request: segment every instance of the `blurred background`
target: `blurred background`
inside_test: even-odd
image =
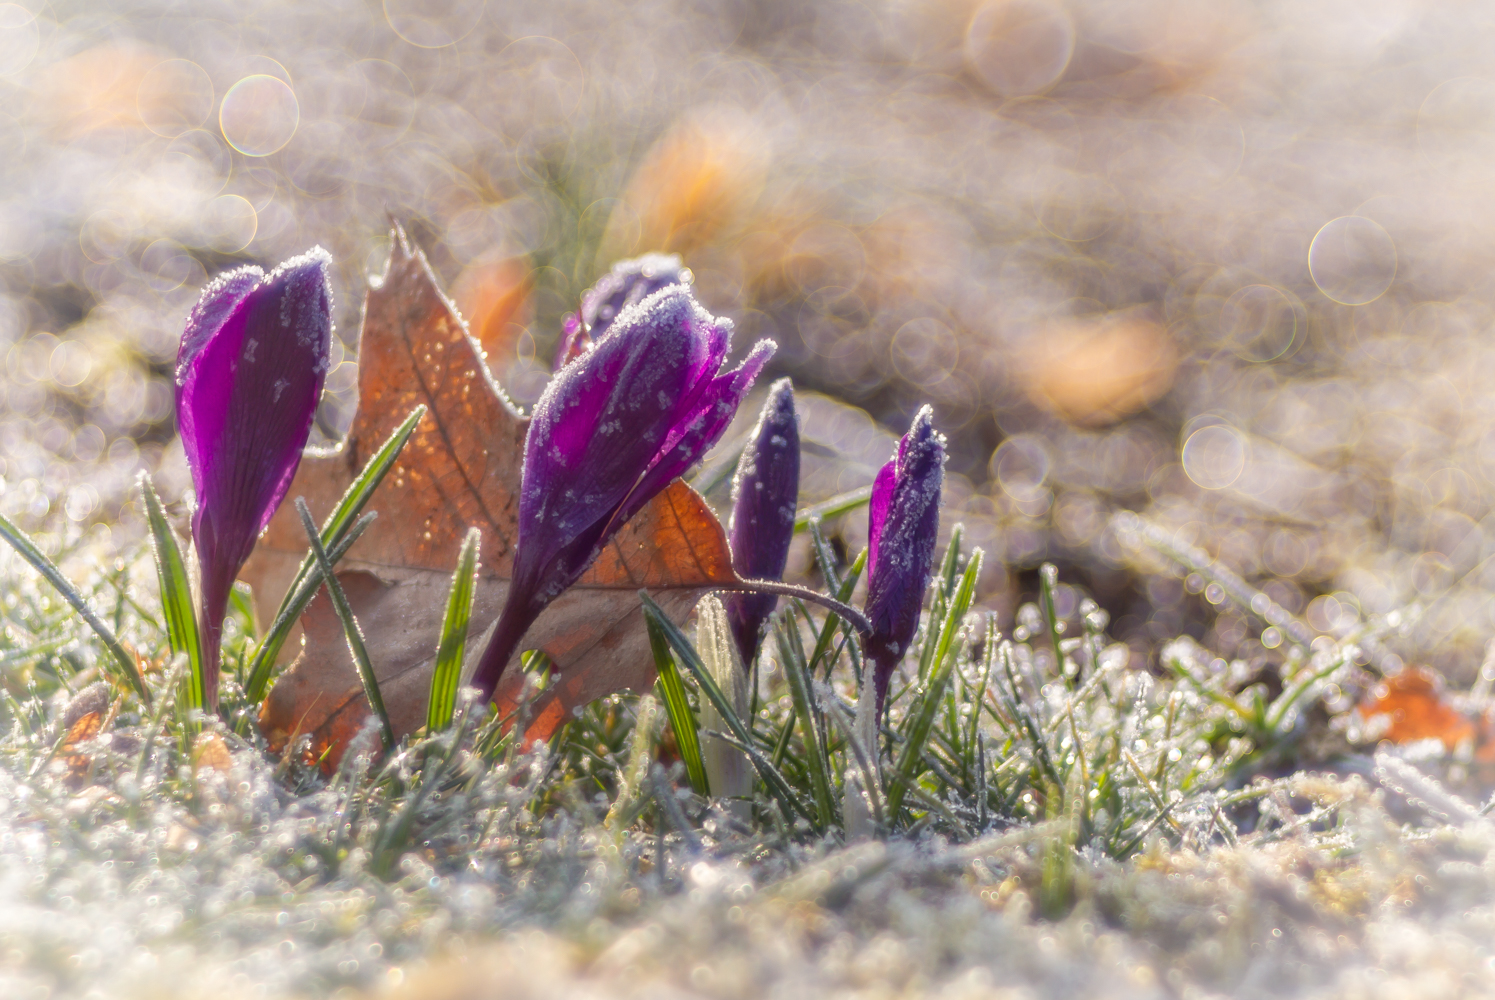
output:
[[[339,337],[318,434],[335,439],[356,404],[358,315],[367,273],[382,268],[390,216],[406,221],[484,345],[495,375],[522,405],[543,389],[562,316],[613,259],[652,249],[682,253],[705,306],[736,321],[739,353],[762,335],[781,344],[770,374],[794,376],[807,417],[807,502],[867,483],[918,405],[930,401],[953,446],[945,515],[990,553],[982,600],[1010,621],[1046,559],[1061,566],[1061,613],[1093,594],[1143,665],[1158,641],[1187,631],[1223,657],[1270,663],[1279,638],[1158,564],[1138,563],[1107,526],[1112,511],[1134,509],[1218,559],[1325,634],[1412,604],[1423,612],[1386,661],[1428,661],[1467,681],[1495,624],[1495,402],[1484,388],[1494,370],[1495,150],[1495,7],[1392,0],[646,0],[93,3],[0,2],[0,509],[29,527],[105,543],[139,535],[128,491],[143,467],[174,497],[188,485],[173,429],[171,372],[182,321],[208,275],[247,261],[269,266],[318,242],[335,254]],[[836,529],[853,550],[864,532],[859,513]]]

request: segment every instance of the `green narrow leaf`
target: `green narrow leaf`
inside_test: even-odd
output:
[[[343,495],[323,526],[320,535],[323,546],[333,555],[333,565],[340,557],[339,544],[360,522],[360,514],[396,460],[427,408],[423,403],[416,407],[370,459]],[[315,572],[316,560],[308,553],[283,597],[270,629],[252,656],[245,686],[246,698],[250,704],[258,704],[262,700],[276,661],[290,631],[317,590],[316,586],[304,587],[308,577]]]
[[[378,687],[378,683],[359,627],[319,535],[304,498],[298,497],[295,502],[315,558],[337,614],[343,626],[345,637],[369,703],[379,719],[384,750],[392,748],[395,742],[395,736]]]
[[[835,555],[821,529],[821,518],[817,516],[810,519],[808,526],[814,551],[829,591],[836,594],[841,588],[841,579],[836,567]]]
[[[810,674],[813,677],[822,659],[828,652],[838,628],[846,635],[851,648],[855,650],[855,629],[834,613],[829,613],[822,627],[813,652],[809,660]],[[840,582],[836,596],[843,604],[849,601],[865,565],[868,550],[863,549]],[[827,663],[826,674],[828,678],[835,662],[834,658]],[[858,661],[857,674],[860,679],[860,666]],[[854,659],[860,660],[853,651]]]
[[[934,662],[934,655],[938,638],[947,619],[951,595],[954,589],[954,577],[958,563],[959,549],[963,536],[963,526],[957,523],[952,530],[950,541],[936,579],[937,583],[930,601],[930,612],[920,653],[918,677],[921,682],[927,680]]]
[[[854,510],[869,503],[871,494],[871,486],[864,486],[835,496],[798,512],[794,524],[794,532],[798,533],[807,529],[810,521],[838,516]]]
[[[890,783],[887,794],[889,819],[897,815],[906,790],[923,770],[923,754],[954,665],[952,650],[954,638],[972,601],[983,558],[982,549],[975,549],[948,607],[935,649],[931,674],[923,684],[909,713],[913,721],[895,767],[895,780]]]
[[[4,516],[0,514],[0,535],[34,568],[38,571],[79,614],[95,633],[117,663],[123,676],[146,703],[150,703],[151,696],[132,656],[123,647],[114,634],[92,609],[78,590],[35,544],[25,532]]]
[[[709,795],[709,784],[701,751],[697,722],[689,703],[686,690],[670,653],[668,641],[652,618],[646,617],[646,625],[658,675],[658,684],[679,751],[693,789],[700,795]]]
[[[645,591],[640,590],[640,596],[646,617],[655,623],[681,661],[694,677],[701,691],[709,698],[731,731],[731,735],[745,751],[767,787],[784,808],[786,817],[792,812],[798,813],[813,825],[817,822],[809,810],[798,798],[782,775],[754,746],[751,734],[707,671],[687,639]]]
[[[428,699],[427,732],[433,733],[447,729],[451,724],[455,710],[471,612],[474,600],[478,549],[481,539],[481,530],[473,526],[467,533],[460,551],[457,566],[454,572],[442,623]]]
[[[189,669],[185,708],[203,709],[206,704],[205,678],[203,674],[203,652],[198,624],[194,608],[189,576],[175,533],[167,520],[159,498],[147,473],[141,472],[138,483],[147,514],[158,577],[162,610],[171,652],[186,654]]]
[[[1072,689],[1075,680],[1064,668],[1065,657],[1060,645],[1065,624],[1057,617],[1055,595],[1058,579],[1058,569],[1053,563],[1043,563],[1039,570],[1040,592],[1040,604],[1049,633],[1057,670],[1066,686]]]
[[[834,802],[828,775],[830,769],[825,747],[821,739],[804,653],[793,640],[797,625],[793,609],[789,608],[784,611],[783,624],[774,630],[780,657],[790,689],[801,731],[801,736],[820,822],[823,827],[829,827],[835,820]]]

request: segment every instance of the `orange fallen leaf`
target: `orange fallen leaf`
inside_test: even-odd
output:
[[[1044,331],[1025,359],[1026,387],[1030,397],[1036,404],[1077,425],[1095,427],[1112,423],[1152,403],[1172,386],[1180,356],[1170,335],[1157,323],[1139,316],[1121,315],[1099,320],[1078,320]]]
[[[205,768],[227,774],[232,768],[232,756],[222,736],[213,732],[200,733],[195,742],[192,755],[194,773],[200,772]]]
[[[525,258],[506,256],[481,256],[465,267],[454,284],[451,298],[468,323],[469,331],[490,357],[507,359],[512,353],[519,333],[527,318],[532,281],[530,264]]]
[[[1368,724],[1384,717],[1387,721],[1381,738],[1397,744],[1411,743],[1432,738],[1439,739],[1450,752],[1466,741],[1474,741],[1476,759],[1482,762],[1495,761],[1495,736],[1487,719],[1474,719],[1449,702],[1440,674],[1420,667],[1410,667],[1376,685],[1357,711]]]
[[[418,403],[430,408],[370,504],[380,515],[340,565],[338,575],[362,628],[386,706],[397,736],[424,725],[432,664],[452,569],[468,526],[482,529],[481,567],[469,635],[469,666],[475,663],[507,594],[515,534],[526,422],[493,381],[465,324],[439,289],[424,256],[396,227],[388,270],[367,292],[360,355],[360,403],[347,439],[336,451],[304,458],[287,497],[305,496],[315,518],[322,520],[373,451]],[[522,648],[546,651],[559,673],[533,703],[527,738],[545,739],[573,710],[614,691],[647,688],[656,678],[636,591],[646,588],[672,617],[682,621],[702,594],[735,581],[723,527],[698,495],[678,479],[622,528],[581,581],[548,607],[528,633]],[[303,615],[304,649],[273,686],[261,710],[260,725],[276,750],[303,734],[312,735],[311,754],[332,768],[369,713],[339,622],[323,590]],[[293,504],[279,510],[242,575],[253,586],[262,609],[276,607],[306,550],[306,539]],[[515,656],[494,696],[500,713],[515,708],[525,682]]]

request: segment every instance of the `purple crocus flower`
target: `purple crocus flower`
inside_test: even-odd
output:
[[[744,579],[781,580],[794,530],[798,494],[800,455],[798,424],[791,381],[783,377],[772,385],[749,444],[742,455],[733,486],[733,508],[730,532],[733,568]],[[725,602],[729,624],[744,664],[751,663],[759,644],[761,628],[776,607],[777,597],[771,593],[733,593]]]
[[[188,318],[178,354],[176,374],[177,421],[198,501],[191,527],[200,570],[200,626],[204,651],[204,708],[216,708],[221,630],[234,578],[289,488],[305,446],[328,368],[332,324],[328,253],[319,246],[266,274],[253,265],[221,275],[208,285]]]
[[[594,346],[555,375],[536,404],[526,438],[520,489],[516,549],[505,607],[471,682],[489,698],[525,632],[548,604],[579,579],[614,533],[718,440],[776,345],[761,340],[738,369],[718,372],[730,348],[731,322],[707,314],[684,286],[671,285],[622,310]]]
[[[568,314],[563,321],[563,334],[558,346],[554,369],[558,370],[585,351],[604,334],[615,319],[627,306],[635,304],[659,289],[672,285],[690,285],[692,273],[683,266],[679,255],[651,253],[634,259],[619,261],[591,288],[583,294],[579,313]]]
[[[945,437],[933,429],[931,407],[925,406],[917,413],[908,432],[901,439],[896,456],[879,471],[873,486],[869,507],[868,596],[864,610],[872,628],[864,649],[874,668],[877,713],[881,716],[891,676],[916,632],[925,589],[929,580],[937,536],[945,457]]]

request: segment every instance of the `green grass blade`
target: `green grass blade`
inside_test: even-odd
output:
[[[335,552],[340,541],[351,531],[363,509],[393,465],[427,408],[423,403],[416,407],[367,462],[359,475],[347,489],[322,527],[320,536],[323,546],[330,552]],[[262,700],[276,661],[290,631],[316,588],[312,587],[308,594],[302,586],[317,564],[310,552],[302,562],[273,619],[273,625],[252,656],[244,691],[249,704],[257,704]],[[307,595],[298,608],[295,603],[303,592]]]
[[[785,610],[782,623],[774,630],[781,663],[784,669],[799,722],[804,753],[808,765],[814,797],[821,825],[828,828],[835,820],[834,802],[828,775],[830,768],[825,747],[820,737],[808,672],[809,668],[802,649],[791,638],[797,624],[793,609]]]
[[[112,631],[89,606],[81,593],[34,543],[29,536],[5,516],[0,515],[0,535],[34,568],[38,571],[79,614],[95,633],[118,665],[123,676],[146,703],[151,702],[151,696],[132,656],[126,651]]]
[[[821,528],[821,518],[817,516],[811,519],[808,526],[814,551],[829,591],[836,594],[841,588],[841,577],[836,568],[836,557]]]
[[[809,660],[810,674],[812,678],[829,649],[838,628],[846,635],[849,643],[854,641],[856,633],[851,626],[834,613],[828,614],[817,639],[816,645]],[[849,601],[865,565],[867,554],[865,548],[850,567],[846,575],[839,583],[837,599],[844,603]],[[832,659],[826,669],[827,677],[836,660]]]
[[[807,807],[799,800],[784,777],[754,746],[751,734],[711,676],[684,635],[644,590],[639,593],[646,618],[654,622],[682,662],[694,677],[701,690],[711,701],[731,731],[732,735],[745,751],[767,787],[784,808],[786,817],[792,812],[802,816],[813,825],[817,822]]]
[[[200,709],[206,706],[205,678],[203,674],[203,649],[193,601],[189,575],[175,534],[167,520],[159,498],[147,473],[141,472],[138,483],[147,514],[158,577],[163,616],[171,650],[186,655],[189,667],[186,707]]]
[[[809,524],[812,519],[822,519],[838,516],[857,509],[870,501],[871,486],[865,486],[835,496],[797,512],[793,531],[797,533],[807,530]]]
[[[921,682],[927,680],[934,663],[934,655],[941,629],[946,619],[958,564],[959,549],[963,536],[963,526],[957,523],[952,530],[950,541],[936,577],[937,584],[930,601],[930,612],[920,653],[918,677]]]
[[[709,783],[701,750],[697,721],[689,703],[686,690],[670,652],[668,641],[652,618],[646,618],[646,625],[658,675],[658,683],[671,727],[675,735],[677,746],[693,789],[700,795],[709,795]]]
[[[323,579],[345,632],[345,636],[367,698],[379,720],[384,749],[391,749],[395,742],[394,733],[378,687],[378,683],[359,627],[319,535],[304,498],[298,497],[295,502]]]
[[[951,654],[955,636],[971,604],[983,557],[983,550],[975,549],[948,606],[935,648],[932,670],[928,679],[923,683],[909,714],[913,721],[895,767],[895,780],[890,782],[887,795],[889,818],[896,817],[907,787],[911,785],[923,768],[923,754],[954,665]]]
[[[447,729],[451,724],[455,710],[471,612],[474,600],[478,549],[481,539],[481,530],[475,527],[469,529],[460,550],[457,567],[454,572],[442,623],[428,699],[427,732],[433,733]]]

